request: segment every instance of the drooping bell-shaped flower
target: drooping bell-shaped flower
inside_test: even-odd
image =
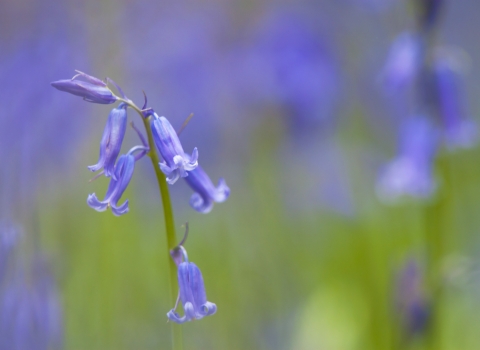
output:
[[[100,144],[100,152],[97,164],[88,167],[89,170],[94,172],[104,168],[105,174],[107,176],[111,176],[116,180],[114,169],[117,158],[120,152],[127,125],[127,106],[125,103],[121,103],[117,108],[112,109],[109,115]]]
[[[81,96],[85,101],[102,104],[110,104],[116,102],[118,98],[114,95],[105,82],[95,77],[91,76],[79,71],[75,71],[79,73],[71,79],[61,80],[52,82],[51,85],[61,91],[65,91],[74,95]],[[86,80],[78,80],[79,76]]]
[[[425,198],[433,194],[435,190],[436,186],[433,176],[433,161],[437,151],[438,141],[438,132],[429,119],[420,116],[412,118],[406,121],[403,126],[399,136],[399,148],[397,156],[389,163],[385,167],[381,173],[376,188],[377,194],[382,200],[389,201],[395,200],[404,195],[409,195],[414,197]]]
[[[476,123],[467,115],[465,103],[463,97],[460,72],[458,70],[459,63],[448,57],[441,57],[435,61],[433,69],[434,74],[434,78],[437,95],[438,110],[443,124],[443,133],[445,142],[448,148],[453,149],[458,147],[469,148],[476,144],[478,136],[478,129]]]
[[[160,117],[154,112],[151,123],[153,136],[155,143],[164,161],[159,164],[162,171],[167,177],[167,181],[169,184],[173,184],[177,181],[179,177],[188,177],[188,172],[194,170],[198,165],[198,151],[195,147],[190,157],[184,151],[177,134],[168,120],[164,117]]]
[[[217,187],[215,187],[211,180],[204,170],[199,165],[195,169],[189,172],[189,176],[184,179],[195,192],[191,197],[190,202],[192,208],[201,213],[208,213],[212,210],[214,202],[220,203],[225,201],[229,196],[230,190],[223,178],[220,178]]]
[[[182,303],[185,315],[182,317],[174,311],[176,307],[168,312],[167,315],[168,319],[179,324],[196,319],[198,320],[206,316],[213,315],[217,309],[216,304],[207,301],[203,278],[200,270],[195,264],[187,261],[184,261],[178,265],[178,278],[180,299]]]
[[[388,55],[386,63],[381,73],[381,78],[386,88],[390,90],[394,90],[403,87],[412,82],[415,77],[418,73],[422,63],[422,55],[423,45],[421,39],[418,35],[408,32],[406,32],[401,34],[396,38],[391,47]]]
[[[129,153],[128,154],[120,156],[115,167],[115,178],[111,178],[105,197],[103,201],[98,200],[95,193],[89,195],[87,199],[87,204],[94,209],[100,212],[105,210],[109,207],[111,207],[113,214],[117,216],[125,214],[129,211],[127,199],[122,205],[118,206],[117,204],[128,185],[133,175],[135,162],[135,156]]]

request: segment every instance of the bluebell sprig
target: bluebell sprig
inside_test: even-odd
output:
[[[220,179],[218,186],[214,186],[208,176],[198,164],[198,149],[195,147],[190,155],[185,153],[177,133],[167,118],[158,115],[152,108],[148,107],[146,94],[143,107],[139,108],[125,95],[123,91],[113,80],[106,78],[106,82],[78,71],[71,80],[62,80],[51,83],[54,88],[82,97],[89,102],[104,104],[119,103],[109,114],[100,144],[99,157],[97,163],[88,167],[89,171],[100,171],[95,178],[103,175],[111,180],[103,200],[99,200],[95,193],[88,195],[87,204],[97,211],[104,211],[110,208],[115,216],[126,214],[129,210],[128,199],[119,205],[121,198],[132,178],[136,162],[148,154],[154,168],[162,199],[166,231],[168,253],[181,250],[184,257],[169,259],[170,281],[172,299],[176,307],[167,314],[168,318],[177,324],[215,314],[217,305],[207,301],[202,274],[196,265],[188,261],[186,252],[182,245],[177,245],[173,212],[168,188],[168,184],[173,185],[180,177],[185,179],[195,192],[191,197],[190,204],[199,213],[207,213],[212,210],[213,202],[224,202],[231,192],[224,180]],[[132,127],[139,137],[141,144],[133,147],[125,154],[120,154],[127,127],[127,108],[135,110],[142,119],[147,137],[132,123]],[[182,341],[181,330],[177,327],[172,327],[172,341],[174,349],[182,349]],[[182,318],[175,312],[179,298],[182,302],[185,314]],[[110,89],[107,83],[113,85],[121,96],[118,96]],[[176,291],[176,277],[178,277],[179,297],[175,299]]]

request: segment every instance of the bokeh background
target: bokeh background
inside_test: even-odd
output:
[[[441,147],[434,163],[435,193],[420,199],[410,195],[393,202],[383,201],[376,190],[380,170],[396,155],[400,124],[416,107],[411,90],[388,92],[381,77],[392,43],[399,34],[417,28],[416,0],[187,1],[63,1],[1,0],[0,9],[0,349],[169,349],[171,345],[166,313],[172,308],[168,293],[168,261],[161,202],[149,160],[138,162],[133,180],[123,197],[130,200],[130,213],[116,218],[109,211],[99,214],[86,205],[87,193],[105,194],[108,181],[104,177],[92,182],[86,166],[96,163],[100,138],[111,106],[95,105],[51,88],[50,82],[73,77],[75,68],[97,77],[114,79],[139,106],[145,90],[151,106],[178,128],[190,113],[195,114],[180,138],[187,152],[198,146],[201,164],[215,182],[223,176],[231,190],[230,198],[205,216],[188,207],[191,191],[182,180],[170,188],[178,233],[186,220],[190,223],[189,256],[203,271],[208,299],[218,305],[217,315],[183,325],[185,349],[480,349],[479,253],[480,243],[480,148],[476,145],[452,152]],[[478,120],[480,109],[480,49],[478,17],[480,3],[474,0],[444,0],[436,41],[463,51],[462,102],[472,121]],[[135,134],[128,129],[124,151],[139,142]],[[139,117],[130,112],[129,118],[140,125]]]

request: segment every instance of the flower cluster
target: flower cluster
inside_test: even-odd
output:
[[[97,211],[105,211],[110,207],[114,215],[119,216],[129,212],[128,200],[118,204],[133,175],[135,163],[146,155],[150,155],[156,169],[158,179],[172,185],[183,177],[194,192],[190,200],[190,205],[199,213],[207,213],[212,210],[214,202],[224,202],[231,192],[224,179],[220,179],[216,188],[209,177],[198,163],[199,152],[195,147],[191,154],[185,153],[177,133],[167,118],[158,116],[152,108],[147,108],[147,97],[142,108],[138,108],[131,100],[127,98],[119,86],[107,77],[107,82],[113,84],[122,96],[116,96],[105,82],[80,72],[70,80],[63,80],[51,83],[55,88],[83,97],[86,101],[103,104],[108,104],[119,101],[119,105],[110,112],[100,143],[99,157],[97,163],[87,167],[92,172],[101,171],[97,176],[104,175],[111,179],[103,201],[99,200],[95,193],[88,195],[87,204]],[[182,302],[185,314],[182,318],[175,312],[177,305],[167,315],[169,319],[177,323],[203,318],[216,312],[216,305],[207,301],[202,274],[197,266],[189,261],[185,250],[182,245],[185,240],[181,244],[172,250],[171,254],[178,268],[179,298]],[[133,147],[125,154],[120,154],[127,127],[127,111],[129,107],[135,110],[141,117],[147,131],[148,139],[131,123],[132,127],[137,133],[142,144]],[[167,223],[167,237],[176,236]],[[162,159],[157,163],[156,149]],[[165,220],[173,223],[173,216]],[[164,178],[158,175],[162,171]]]
[[[133,176],[135,162],[150,152],[146,139],[139,130],[134,127],[143,144],[131,148],[126,154],[120,155],[123,142],[127,127],[127,112],[128,106],[141,112],[142,117],[149,122],[155,146],[162,158],[159,167],[166,177],[167,182],[172,185],[180,178],[184,178],[188,184],[194,191],[190,201],[191,206],[198,212],[207,213],[211,211],[214,202],[224,202],[228,197],[230,191],[224,180],[220,179],[217,188],[213,185],[211,180],[198,164],[198,151],[196,147],[190,155],[185,153],[177,133],[169,122],[167,118],[158,116],[151,108],[146,108],[146,102],[141,110],[133,104],[131,100],[127,98],[120,87],[112,80],[107,77],[107,82],[111,83],[119,92],[121,96],[116,96],[106,82],[79,71],[72,79],[53,82],[52,86],[59,90],[83,97],[85,101],[102,104],[110,104],[116,102],[121,102],[109,114],[100,144],[99,158],[97,163],[87,167],[91,172],[102,171],[98,174],[111,178],[104,200],[99,200],[94,192],[87,197],[87,205],[98,211],[104,211],[110,207],[114,215],[119,216],[129,211],[127,199],[123,204],[117,205]]]
[[[380,176],[377,186],[377,192],[382,199],[395,199],[403,195],[425,198],[434,193],[435,183],[433,176],[433,163],[441,142],[450,150],[460,148],[468,148],[474,146],[477,141],[477,126],[466,113],[461,91],[461,75],[465,61],[463,52],[459,49],[442,47],[432,44],[432,32],[438,22],[442,4],[441,0],[418,0],[418,30],[400,34],[392,46],[385,66],[382,72],[382,78],[386,89],[397,94],[403,89],[413,88],[416,93],[414,110],[409,118],[403,119],[401,127],[399,153],[384,169]]]
[[[429,196],[434,192],[436,186],[433,176],[433,160],[436,152],[438,141],[438,133],[428,118],[421,116],[416,116],[405,121],[401,131],[397,155],[391,162],[386,165],[380,175],[376,189],[378,197],[387,202],[392,201],[404,194],[410,195],[414,197],[425,198]]]

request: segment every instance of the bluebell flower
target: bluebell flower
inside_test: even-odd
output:
[[[410,336],[424,331],[430,318],[430,306],[423,287],[423,273],[415,260],[410,260],[401,270],[397,278],[395,291],[396,293],[395,300],[397,309],[400,315],[400,319],[405,332]]]
[[[458,70],[459,62],[454,61],[454,57],[439,57],[434,63],[433,69],[435,85],[437,93],[437,101],[440,115],[443,125],[443,133],[445,142],[448,148],[453,149],[459,147],[469,148],[476,144],[478,136],[477,124],[467,115],[465,103],[461,89],[460,73]]]
[[[181,317],[175,311],[176,307],[168,312],[167,316],[170,320],[180,324],[191,320],[200,319],[206,316],[212,315],[216,312],[217,308],[215,304],[207,301],[203,278],[200,270],[195,264],[187,261],[184,261],[178,265],[178,278],[180,299],[182,303],[185,315]]]
[[[212,210],[214,202],[220,203],[225,201],[229,196],[230,190],[223,178],[220,178],[217,187],[214,186],[211,180],[201,166],[197,166],[193,171],[189,172],[189,176],[184,179],[195,192],[191,197],[190,204],[195,210],[201,213],[208,213]]]
[[[438,141],[438,131],[426,117],[414,117],[405,122],[400,133],[400,137],[398,153],[394,160],[387,164],[381,173],[376,188],[377,194],[382,200],[389,201],[395,200],[404,195],[409,195],[414,197],[425,198],[433,194],[436,188],[436,184],[433,177],[433,161],[437,151]]]
[[[404,86],[412,82],[418,73],[422,64],[423,44],[419,35],[408,32],[404,32],[397,37],[390,48],[386,63],[381,73],[381,78],[386,88],[395,90]]]
[[[77,74],[71,79],[55,81],[51,83],[51,85],[61,91],[64,91],[82,97],[85,101],[102,104],[110,104],[116,102],[118,98],[112,92],[108,87],[106,83],[99,79],[76,70]],[[86,81],[76,79],[81,76]]]
[[[113,214],[117,216],[125,214],[129,211],[127,199],[122,205],[118,206],[117,204],[128,185],[133,175],[135,162],[135,157],[129,152],[128,154],[120,156],[115,167],[115,178],[111,178],[105,197],[103,201],[98,200],[95,193],[89,195],[87,199],[87,204],[94,209],[100,212],[105,210],[109,207],[111,207]]]
[[[188,177],[188,172],[194,170],[198,165],[198,151],[195,147],[190,157],[184,151],[177,134],[168,120],[164,117],[159,117],[154,112],[151,124],[154,141],[164,161],[159,164],[162,171],[167,177],[167,181],[169,184],[173,184],[177,181],[179,177]]]
[[[117,108],[112,109],[109,115],[100,144],[100,153],[98,163],[88,167],[89,170],[95,172],[104,167],[105,175],[107,176],[111,176],[116,179],[114,171],[115,163],[120,152],[127,125],[127,106],[125,103],[121,103]]]

